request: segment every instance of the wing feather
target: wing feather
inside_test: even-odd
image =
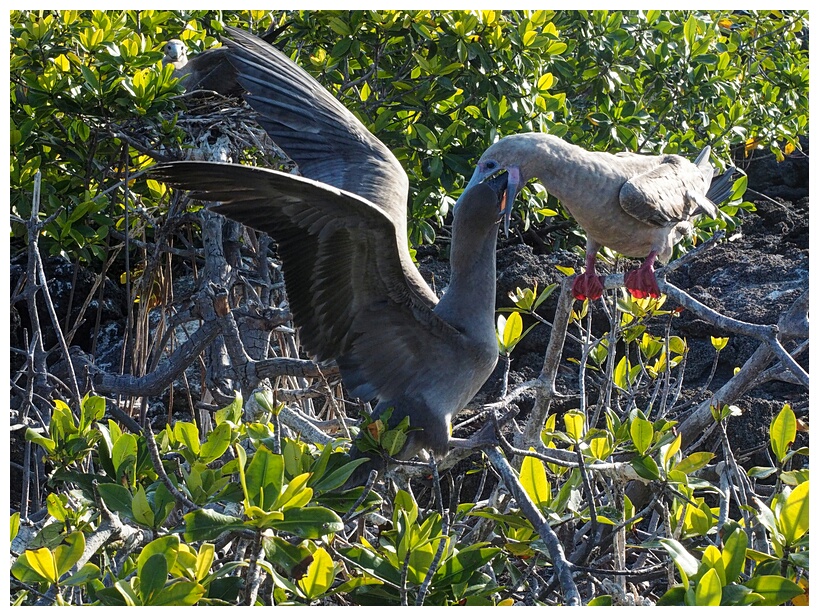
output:
[[[620,193],[620,205],[625,212],[643,222],[661,227],[673,226],[686,220],[703,210],[712,217],[716,216],[716,208],[705,195],[710,182],[710,176],[706,184],[706,179],[698,166],[679,156],[670,155],[663,158],[657,167],[629,179],[622,187]]]

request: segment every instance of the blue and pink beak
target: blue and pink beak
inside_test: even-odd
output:
[[[521,177],[520,170],[517,166],[500,167],[496,166],[489,168],[479,164],[476,168],[468,184],[463,191],[462,195],[466,193],[471,187],[482,183],[505,171],[508,173],[508,177],[506,190],[500,206],[500,211],[501,217],[498,221],[503,220],[504,235],[508,236],[511,219],[512,208],[516,197],[521,188]],[[458,206],[459,199],[455,206]]]

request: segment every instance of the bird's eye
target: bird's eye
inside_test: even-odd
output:
[[[484,163],[486,169],[488,170],[492,170],[496,168],[497,164],[493,161],[488,161]]]

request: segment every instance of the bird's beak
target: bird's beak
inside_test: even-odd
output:
[[[487,174],[481,172],[480,168],[476,168],[470,180],[467,185],[464,189],[456,203],[454,207],[456,210],[464,196],[469,190],[471,188],[479,184],[489,177]]]
[[[511,166],[506,169],[508,176],[506,190],[501,203],[501,211],[504,227],[504,233],[507,238],[508,236],[511,219],[511,215],[514,201],[520,189],[520,171],[518,167]]]

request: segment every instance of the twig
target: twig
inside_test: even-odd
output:
[[[581,605],[581,598],[572,575],[571,564],[566,560],[564,551],[559,539],[521,485],[515,472],[501,451],[498,447],[487,447],[484,451],[495,469],[499,472],[506,486],[513,495],[521,511],[533,525],[540,536],[548,551],[567,605]]]
[[[430,456],[430,465],[433,476],[433,483],[439,510],[442,520],[442,526],[441,535],[435,555],[428,568],[427,573],[419,589],[416,599],[415,606],[423,606],[425,597],[441,559],[446,545],[448,543],[449,525],[449,517],[443,506],[443,502],[442,493],[440,485],[440,477],[437,465],[433,456]]]
[[[535,382],[535,403],[525,427],[522,435],[516,439],[516,444],[520,449],[525,449],[532,445],[540,442],[540,435],[548,415],[552,399],[558,395],[555,385],[556,376],[560,361],[567,331],[574,299],[571,293],[571,278],[566,278],[562,282],[554,319],[552,331],[541,371]]]

